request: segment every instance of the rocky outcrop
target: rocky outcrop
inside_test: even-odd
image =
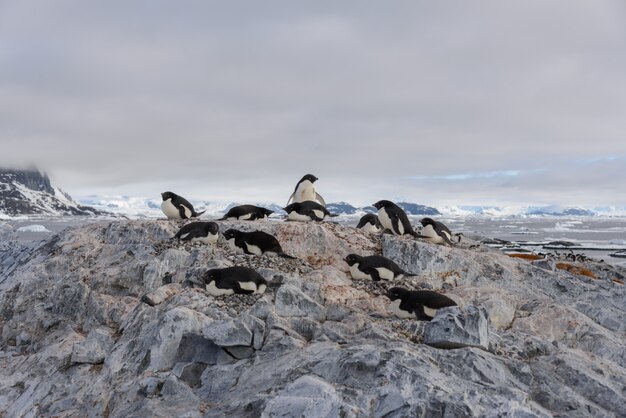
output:
[[[479,246],[472,249],[442,247],[404,237],[378,236],[330,223],[264,222],[220,222],[220,228],[261,229],[277,236],[286,252],[300,259],[232,254],[221,242],[214,248],[170,240],[181,224],[168,221],[125,221],[100,223],[67,230],[39,243],[18,245],[8,227],[0,229],[0,415],[8,416],[208,417],[217,416],[316,416],[542,417],[623,416],[626,379],[626,302],[624,286],[612,280],[626,273],[603,263],[585,263],[596,279],[548,266],[539,267]],[[416,289],[435,289],[454,299],[460,306],[441,309],[431,323],[391,318],[384,292],[394,284]],[[207,268],[241,265],[255,268],[271,283],[264,295],[238,295],[214,298],[204,290],[201,275]],[[351,280],[342,258],[351,253],[385,255],[416,276],[393,283]]]

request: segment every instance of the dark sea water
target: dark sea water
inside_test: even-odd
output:
[[[575,253],[579,253],[614,264],[626,265],[626,258],[614,258],[609,255],[626,248],[626,218],[582,217],[561,218],[549,217],[517,217],[505,218],[467,217],[447,218],[437,218],[445,223],[454,233],[460,232],[469,237],[489,237],[518,243],[521,247],[538,252],[549,252],[555,250],[543,249],[541,245],[556,241],[566,241],[578,244],[585,250],[578,250],[573,247]],[[100,222],[109,222],[111,219],[85,218],[71,217],[73,218],[32,218],[14,219],[6,221],[16,230],[20,241],[25,242],[43,239],[68,227]],[[332,220],[352,226],[358,222],[359,216],[341,216]],[[412,224],[419,225],[419,217],[411,217]],[[560,252],[570,252],[565,250],[556,250]]]

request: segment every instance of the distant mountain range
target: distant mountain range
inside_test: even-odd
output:
[[[30,170],[0,169],[0,217],[12,217],[26,215],[65,216],[66,215],[83,216],[106,215],[103,211],[77,203],[66,193],[60,189],[52,186],[50,180],[46,174],[34,169]]]

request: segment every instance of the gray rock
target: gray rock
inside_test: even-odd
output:
[[[286,387],[268,402],[261,416],[264,417],[336,417],[340,415],[342,403],[332,385],[314,376],[302,376]]]
[[[219,346],[225,347],[238,346],[251,346],[252,342],[253,334],[242,321],[225,320],[223,321],[215,321],[203,328],[202,333],[204,337],[212,341]]]
[[[424,339],[424,343],[434,347],[449,349],[467,347],[477,347],[487,350],[489,345],[489,332],[487,315],[485,310],[477,308],[473,306],[466,306],[465,308],[453,307],[444,308],[439,310],[436,315],[425,327]]]
[[[323,321],[325,314],[323,307],[297,288],[291,285],[284,285],[277,291],[276,295],[275,306],[277,314],[284,317],[308,317],[318,321]]]
[[[127,220],[72,227],[37,244],[0,243],[0,416],[177,416],[186,417],[209,416],[418,416],[551,417],[622,416],[626,378],[626,289],[612,279],[626,277],[626,269],[604,263],[584,263],[599,279],[592,280],[559,270],[543,269],[492,250],[443,247],[405,237],[369,234],[335,223],[265,222],[224,222],[219,226],[263,230],[277,236],[286,252],[301,256],[302,260],[236,255],[221,243],[214,247],[194,245],[170,239],[184,222],[157,220]],[[386,290],[393,283],[349,280],[343,258],[347,253],[372,254],[381,252],[418,276],[401,280],[406,287],[442,289],[462,307],[447,313],[443,310],[431,323],[387,318]],[[264,295],[212,297],[193,279],[211,266],[246,265],[277,281]],[[423,343],[427,328],[447,344],[468,346],[454,350],[442,350]],[[184,279],[179,292],[148,304],[141,301],[142,294],[158,295],[160,286],[175,290]],[[486,338],[486,310],[492,330]]]

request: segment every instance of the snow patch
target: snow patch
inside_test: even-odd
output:
[[[37,224],[33,224],[35,225],[30,225],[17,228],[17,232],[48,232],[52,232],[45,227],[45,226]]]

